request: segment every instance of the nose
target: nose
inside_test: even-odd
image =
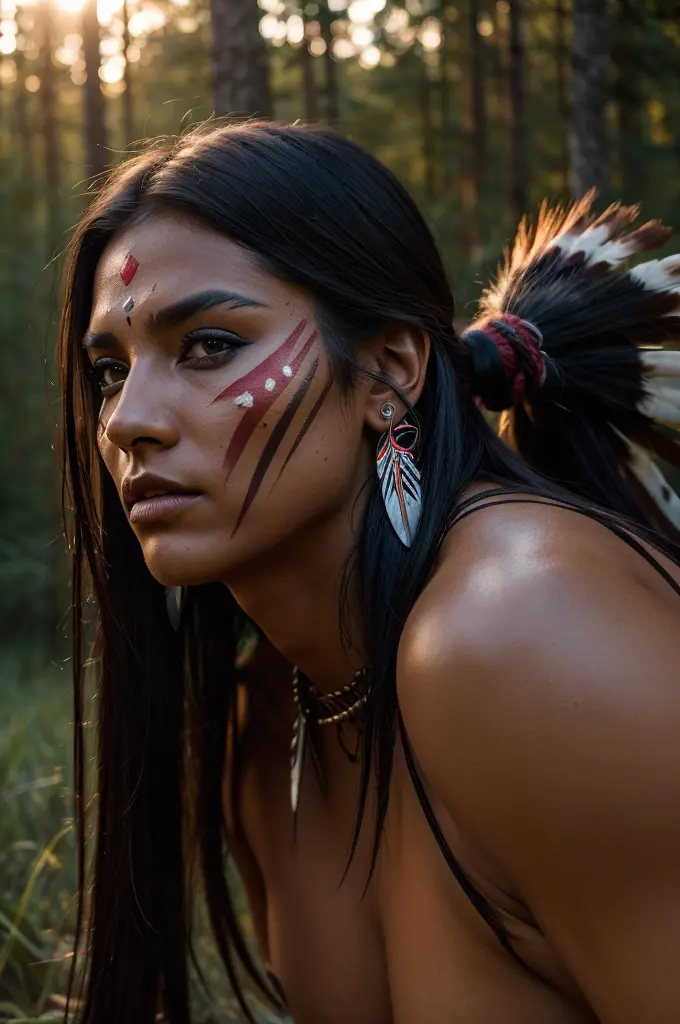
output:
[[[150,368],[144,369],[139,364],[130,370],[112,413],[106,422],[103,432],[104,437],[112,444],[124,451],[128,452],[145,444],[171,448],[179,439],[178,423],[172,408],[172,390]]]

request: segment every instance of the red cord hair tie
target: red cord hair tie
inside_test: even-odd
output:
[[[546,373],[545,357],[541,345],[542,337],[539,330],[533,324],[511,313],[505,313],[500,317],[489,321],[480,328],[493,340],[500,353],[506,375],[511,385],[511,395],[513,404],[520,401],[524,395],[537,392],[544,382]],[[514,333],[523,343],[530,356],[529,360],[521,358],[521,353],[511,339],[510,331]]]

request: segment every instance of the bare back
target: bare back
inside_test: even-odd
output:
[[[329,791],[322,796],[311,768],[305,776],[295,839],[288,795],[289,740],[293,711],[288,682],[288,667],[281,660],[267,685],[267,726],[256,730],[242,791],[242,819],[248,845],[239,842],[236,856],[242,868],[263,955],[282,985],[296,1024],[409,1024],[434,1021],[518,1024],[566,1024],[598,1020],[580,986],[536,920],[531,908],[486,843],[483,850],[423,773],[423,785],[446,842],[467,878],[489,905],[510,942],[513,956],[501,945],[452,874],[433,836],[406,767],[403,748],[397,744],[387,820],[377,868],[362,899],[369,863],[372,810],[369,806],[357,854],[342,885],[354,817],[359,770],[345,758],[331,729],[320,735]],[[490,529],[500,547],[530,542],[538,557],[550,558],[545,532],[554,531],[563,548],[573,542],[599,546],[606,558],[616,557],[631,589],[642,586],[677,615],[680,603],[666,582],[636,553],[601,527],[567,511],[523,508],[490,509],[459,524],[446,541],[436,573],[412,614],[416,620],[432,616],[432,603],[442,611],[441,589],[466,588],[488,565]],[[427,762],[418,724],[414,722],[415,758]],[[662,556],[661,563],[680,582],[678,568]],[[447,722],[452,746],[457,742],[456,721]],[[568,634],[570,621],[561,621],[557,627]],[[598,589],[597,574],[588,584]],[[485,626],[493,634],[492,619]]]

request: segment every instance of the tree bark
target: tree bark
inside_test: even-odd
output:
[[[434,126],[432,114],[432,88],[426,63],[421,56],[420,91],[421,125],[421,150],[425,175],[425,193],[428,200],[434,199],[436,192],[435,145]]]
[[[332,47],[333,35],[331,29],[331,25],[333,21],[333,13],[328,9],[327,0],[321,0],[318,18],[321,26],[321,36],[327,46],[323,55],[324,77],[323,95],[324,99],[324,114],[329,124],[337,125],[339,121],[339,94],[337,76],[337,64],[332,55]]]
[[[640,84],[641,78],[638,53],[633,32],[636,26],[637,15],[631,0],[619,0],[617,34],[614,50],[614,62],[616,69],[614,92],[618,138],[618,162],[621,183],[625,198],[637,202],[646,185],[646,171],[644,155],[644,94]]]
[[[303,9],[302,13],[304,28],[304,35],[302,44],[299,51],[302,82],[302,95],[303,115],[306,121],[314,121],[318,120],[317,88],[315,76],[314,61],[309,48],[310,37],[308,31],[308,18]]]
[[[570,183],[572,194],[576,199],[593,186],[599,189],[606,187],[609,181],[609,159],[606,108],[608,93],[608,77],[610,62],[611,40],[607,0],[573,0],[572,85],[570,148]]]
[[[469,137],[471,181],[476,199],[483,187],[486,175],[486,150],[487,130],[484,57],[482,47],[482,39],[478,29],[478,21],[480,10],[479,0],[469,0],[468,17],[469,59]]]
[[[569,152],[567,142],[567,134],[570,121],[569,112],[567,74],[567,62],[568,56],[566,35],[567,19],[565,0],[556,0],[555,11],[556,56],[557,113],[560,130],[560,164],[565,190],[568,186],[569,178]]]
[[[128,51],[130,44],[129,21],[129,0],[124,0],[122,11],[123,29],[123,51],[125,60],[123,81],[125,87],[123,95],[123,121],[124,143],[127,147],[134,139],[134,125],[131,70],[128,58]]]
[[[52,60],[54,41],[54,0],[43,0],[40,13],[42,25],[40,48],[40,78],[41,86],[39,94],[41,103],[41,123],[44,146],[44,179],[50,193],[56,199],[60,185],[59,146],[54,68]]]
[[[449,191],[453,179],[451,163],[450,142],[452,129],[451,108],[451,78],[449,70],[450,60],[450,27],[446,12],[446,0],[441,0],[438,12],[441,29],[441,43],[439,51],[438,88],[440,127],[442,182],[445,194]]]
[[[61,182],[60,167],[59,134],[53,58],[55,18],[55,0],[43,0],[39,13],[41,24],[40,55],[40,89],[39,93],[44,164],[45,199],[47,214],[47,237],[49,251],[55,245],[59,228],[59,194]]]
[[[212,50],[212,81],[214,110],[218,116],[229,115],[271,117],[273,108],[270,86],[268,56],[265,42],[259,30],[260,12],[256,0],[211,0]]]
[[[511,120],[511,197],[513,213],[518,222],[525,213],[527,196],[526,132],[525,109],[525,54],[523,38],[522,10],[520,0],[510,0],[509,21],[509,85]]]
[[[86,171],[89,176],[97,175],[106,169],[108,161],[104,98],[101,88],[99,76],[100,62],[100,28],[97,16],[97,0],[85,0],[82,23],[83,47],[86,75],[86,81],[83,88],[84,104],[84,124]]]
[[[25,87],[26,75],[26,59],[24,53],[18,48],[14,54],[14,58],[17,77],[15,86],[16,90],[16,101],[14,105],[14,124],[17,135],[20,141],[21,153],[21,168],[23,184],[29,193],[31,191],[35,174],[34,161],[33,132],[31,132],[28,109],[28,94]]]

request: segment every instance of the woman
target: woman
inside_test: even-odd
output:
[[[409,197],[390,173],[358,146],[320,129],[253,123],[200,133],[134,158],[102,186],[71,244],[62,345],[67,467],[73,515],[77,786],[83,870],[86,805],[83,660],[91,623],[83,623],[84,579],[91,577],[97,610],[98,736],[93,862],[81,1020],[92,1024],[188,1023],[190,909],[197,877],[201,876],[217,944],[238,992],[244,969],[298,1024],[668,1022],[680,1020],[680,771],[678,502],[648,454],[679,462],[676,437],[654,421],[676,422],[680,357],[657,349],[678,327],[680,261],[676,257],[628,270],[623,261],[669,237],[657,222],[634,230],[635,211],[615,206],[595,221],[588,198],[567,214],[544,211],[536,233],[524,231],[472,329],[456,337],[452,294],[435,243]],[[239,865],[268,981],[254,962],[224,877],[226,848]],[[481,408],[505,411],[501,427],[517,452],[491,430]]]

